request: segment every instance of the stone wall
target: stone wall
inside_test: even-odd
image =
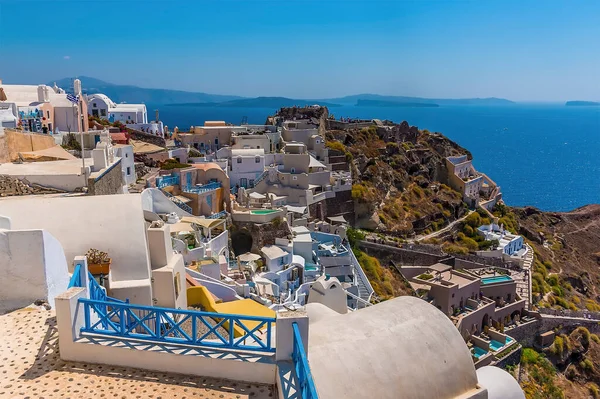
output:
[[[309,212],[312,217],[322,220],[326,220],[327,217],[342,215],[346,217],[346,220],[350,223],[354,223],[354,202],[351,195],[351,190],[343,191],[337,192],[335,197],[309,205]]]
[[[570,333],[576,328],[580,326],[586,327],[591,333],[596,333],[600,332],[600,325],[598,321],[563,317],[541,317],[541,318],[507,330],[504,332],[526,347],[533,347],[537,342],[538,336],[543,333],[551,330],[558,329],[559,333]]]
[[[123,194],[123,179],[121,165],[121,159],[97,176],[92,175],[88,180],[88,195],[100,195]]]
[[[284,238],[291,234],[286,221],[283,218],[280,223],[277,225],[273,223],[263,223],[261,224],[249,222],[238,222],[234,221],[232,225],[232,230],[237,230],[246,229],[251,235],[253,239],[251,252],[256,253],[260,253],[261,248],[266,245],[271,245],[275,244],[275,238]]]
[[[51,194],[56,193],[62,193],[63,191],[51,188],[47,188],[39,185],[30,183],[25,179],[19,179],[6,175],[0,175],[0,197],[12,196],[31,195]]]
[[[127,129],[131,139],[136,140],[143,141],[149,143],[154,144],[161,147],[166,147],[166,142],[164,138],[145,133],[131,129]]]
[[[368,254],[377,258],[381,261],[387,263],[390,259],[400,265],[411,265],[428,266],[434,264],[447,257],[444,254],[444,256],[427,253],[401,248],[394,247],[365,241],[358,241],[358,247]]]
[[[493,363],[494,366],[505,369],[507,366],[511,365],[515,365],[520,363],[521,356],[522,350],[522,346],[518,346],[517,348],[512,351],[506,356],[499,360]]]

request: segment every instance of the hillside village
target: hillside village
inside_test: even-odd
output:
[[[118,104],[102,93],[86,94],[77,78],[70,88],[0,84],[0,277],[4,283],[0,291],[1,335],[9,338],[0,348],[3,359],[20,352],[28,362],[11,362],[1,396],[35,396],[36,375],[24,382],[20,375],[33,372],[26,364],[47,355],[48,364],[60,362],[63,368],[43,369],[69,390],[85,379],[70,364],[98,364],[119,369],[120,374],[161,373],[151,385],[159,393],[163,379],[173,378],[173,390],[211,390],[213,394],[313,398],[393,398],[398,391],[406,397],[470,398],[598,397],[600,306],[597,292],[600,232],[600,211],[595,206],[564,214],[512,208],[503,202],[501,186],[473,166],[472,154],[441,134],[390,121],[338,119],[321,105],[282,108],[260,125],[207,121],[187,129],[164,125],[157,110],[152,121],[144,104]],[[30,347],[48,342],[48,335],[60,341],[60,349],[40,356]],[[209,382],[188,386],[176,379],[180,373]],[[120,382],[103,373],[103,385],[118,387]],[[27,331],[28,344],[18,331]]]

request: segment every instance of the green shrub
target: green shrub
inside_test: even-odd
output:
[[[581,368],[587,372],[592,372],[594,369],[593,363],[588,359],[586,358],[582,361],[581,361],[579,365],[580,367]]]
[[[365,234],[359,230],[353,228],[349,228],[347,231],[347,237],[350,244],[353,248],[355,246],[357,241],[361,241],[365,239]]]
[[[468,224],[464,224],[462,231],[466,236],[471,237],[472,237],[474,233],[474,229],[469,225]]]
[[[600,344],[600,337],[597,336],[599,335],[594,334],[590,334],[590,339],[594,342],[598,344]]]
[[[588,388],[592,397],[595,399],[599,399],[600,397],[600,391],[598,387],[595,383],[590,382],[588,385]]]
[[[187,168],[191,166],[190,164],[183,164],[174,159],[167,159],[161,166],[162,171],[163,170],[169,170],[176,169]]]
[[[481,218],[479,214],[477,212],[473,212],[465,219],[465,223],[466,223],[470,226],[475,229],[481,225]]]
[[[559,283],[559,280],[557,275],[552,275],[548,277],[546,281],[548,282],[548,284],[554,287],[558,287]]]
[[[342,143],[338,141],[332,141],[328,140],[327,142],[326,140],[326,147],[330,149],[344,153],[346,152],[346,148],[343,143]]]
[[[424,273],[420,275],[419,274],[418,278],[424,280],[429,280],[433,278],[433,275],[428,273]]]
[[[444,243],[442,246],[443,251],[447,253],[448,254],[460,254],[465,255],[469,253],[469,249],[465,247],[458,245],[448,243]]]
[[[465,237],[461,240],[461,244],[467,248],[470,250],[468,251],[476,251],[480,248],[479,247],[476,241],[471,238],[467,237]]]
[[[600,311],[600,305],[599,305],[594,301],[590,299],[587,299],[585,305],[586,309],[590,311]]]
[[[564,352],[564,341],[563,337],[559,336],[556,336],[552,345],[551,350],[554,354],[560,357],[562,357],[562,356]]]
[[[563,292],[561,288],[557,286],[552,286],[552,290],[551,290],[554,295],[561,297],[563,296]]]

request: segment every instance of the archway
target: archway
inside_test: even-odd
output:
[[[231,239],[233,251],[236,257],[237,256],[251,251],[253,243],[253,238],[251,234],[247,229],[243,228],[232,233],[231,235]]]
[[[511,319],[513,323],[519,321],[520,321],[521,315],[521,311],[519,310],[515,310],[511,315]]]

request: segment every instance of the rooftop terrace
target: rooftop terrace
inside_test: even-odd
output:
[[[125,367],[91,364],[63,361],[59,355],[58,331],[54,312],[26,309],[0,316],[0,349],[2,384],[0,384],[0,397],[62,398],[67,397],[88,397],[91,392],[97,397],[126,398],[152,397],[157,398],[221,398],[225,399],[262,398],[275,398],[274,387],[266,385],[242,383],[221,379],[188,376],[161,372],[155,372]]]

